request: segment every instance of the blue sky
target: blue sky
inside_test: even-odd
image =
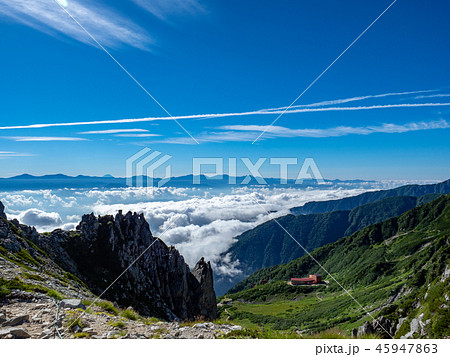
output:
[[[313,157],[326,178],[402,179],[447,179],[450,175],[449,115],[450,111],[450,48],[448,44],[450,3],[446,1],[397,1],[305,94],[298,102],[271,127],[272,121],[293,101],[392,1],[316,1],[152,0],[103,1],[65,0],[66,10],[83,26],[173,115],[200,144],[196,144],[167,114],[89,38],[54,0],[16,1],[0,0],[1,91],[0,102],[0,176],[53,173],[125,176],[125,159],[146,146],[172,156],[173,174],[178,175],[190,173],[192,157],[248,157],[255,161],[259,157]],[[148,121],[29,128],[25,126],[44,124],[114,121],[152,117]],[[265,175],[276,175],[274,167],[264,167]],[[268,131],[252,145],[263,130]]]

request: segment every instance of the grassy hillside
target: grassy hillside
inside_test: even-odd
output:
[[[372,319],[367,312],[375,317],[384,316],[394,325],[399,325],[395,329],[395,336],[399,337],[411,332],[411,325],[424,325],[420,331],[413,331],[412,335],[425,335],[438,338],[450,335],[450,313],[447,305],[450,294],[449,280],[450,272],[450,194],[413,209],[400,216],[368,227],[351,235],[312,251],[312,256],[323,266],[325,271],[307,255],[289,263],[260,270],[236,286],[225,298],[230,299],[225,312],[231,319],[250,326],[264,326],[276,329],[294,329],[312,331],[322,330],[337,326],[348,331]],[[327,286],[307,287],[287,286],[286,281],[292,277],[300,277],[320,271],[329,282]],[[268,279],[270,283],[250,289],[253,283],[259,283],[264,279]],[[348,295],[337,282],[347,289],[357,302]]]
[[[417,198],[411,196],[391,197],[372,203],[357,207],[349,211],[339,211],[297,216],[289,215],[279,218],[278,222],[290,232],[302,246],[309,251],[335,241],[344,236],[349,235],[365,227],[399,215],[439,195],[433,194]],[[216,291],[219,295],[224,294],[227,290],[259,269],[275,265],[287,263],[304,255],[304,251],[275,221],[269,221],[237,237],[237,241],[225,254],[230,254],[233,260],[239,260],[242,273],[232,281],[216,279]]]

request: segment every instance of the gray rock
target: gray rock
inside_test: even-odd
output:
[[[110,331],[106,333],[106,338],[112,338],[118,335],[118,332],[116,331]]]
[[[396,327],[396,331],[398,331],[401,327],[403,323],[406,319],[406,317],[402,317],[401,319],[400,317],[398,323]]]
[[[196,265],[192,271],[192,274],[196,279],[200,285],[198,308],[200,312],[200,315],[212,320],[217,319],[217,304],[216,297],[214,289],[213,276],[213,272],[211,267],[210,262],[205,262],[203,256]]]
[[[446,279],[450,277],[450,266],[446,266],[446,267],[442,276],[440,280],[440,282],[444,282]]]
[[[1,325],[3,326],[17,326],[22,324],[27,321],[29,321],[29,315],[25,314],[27,315],[23,315],[17,316],[6,321]]]
[[[180,253],[173,247],[169,247],[161,240],[153,236],[143,214],[119,212],[116,216],[95,216],[94,214],[84,215],[77,228],[75,236],[61,230],[55,230],[49,235],[41,235],[39,243],[62,268],[78,276],[84,276],[87,281],[91,280],[89,275],[89,271],[102,270],[105,278],[101,286],[91,284],[89,288],[95,293],[101,293],[114,279],[118,270],[122,270],[132,265],[118,284],[113,285],[105,294],[106,299],[122,304],[128,303],[131,296],[140,296],[133,308],[142,314],[173,320],[179,319],[186,320],[203,316],[208,319],[216,319],[217,311],[211,266],[202,259],[191,272]],[[132,264],[141,252],[145,252],[138,261]],[[96,258],[102,256],[101,262]],[[81,268],[84,274],[79,273]]]
[[[358,338],[363,337],[363,336],[374,332],[372,324],[370,322],[366,321],[363,325],[358,327],[357,336]]]
[[[420,326],[419,319],[415,318],[411,320],[410,325],[410,332],[414,334],[414,333],[418,333],[420,329]]]
[[[4,219],[7,219],[7,217],[4,211],[5,207],[1,201],[0,202],[0,217]]]
[[[74,325],[71,329],[73,333],[78,333],[82,332],[82,330],[80,326],[76,325]]]
[[[62,308],[75,309],[79,308],[85,310],[86,310],[86,308],[84,304],[78,299],[65,299],[60,302],[60,307]]]
[[[10,335],[14,337],[15,338],[23,339],[24,338],[29,338],[31,337],[27,330],[23,328],[12,327],[2,330],[0,330],[0,338],[5,338]]]
[[[366,321],[363,325],[359,327],[356,334],[358,338],[363,337],[364,335],[376,333],[384,338],[391,338],[395,335],[396,329],[396,324],[392,321],[388,319],[382,316],[372,321]]]
[[[87,327],[89,328],[85,328],[81,331],[84,333],[87,333],[92,336],[92,335],[96,335],[97,333],[93,328]]]
[[[44,338],[53,333],[52,332],[50,329],[46,329],[42,331],[40,337],[40,338]]]
[[[233,325],[229,326],[229,329],[233,331],[238,331],[242,330],[242,326],[236,325]]]

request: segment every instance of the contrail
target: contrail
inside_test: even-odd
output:
[[[342,104],[350,102],[359,101],[370,99],[381,98],[393,96],[398,96],[414,94],[418,94],[436,92],[440,90],[419,90],[421,91],[397,92],[380,94],[372,95],[359,96],[348,98],[331,100],[308,104],[297,105],[291,106],[291,109],[296,108],[305,108],[310,107],[325,106]],[[450,95],[444,94],[440,95],[436,94],[431,96],[418,96],[413,99],[427,98],[431,98],[439,96],[450,96]],[[287,108],[286,106],[283,107],[273,108],[273,110],[283,110]]]
[[[145,118],[119,119],[95,121],[57,123],[49,123],[11,126],[6,126],[0,127],[0,130],[29,129],[34,129],[56,127],[64,127],[90,125],[113,124],[138,123],[140,122],[163,121],[174,120],[173,117],[147,117]],[[435,107],[450,106],[450,103],[403,103],[401,104],[392,104],[367,106],[345,107],[302,108],[289,110],[284,113],[286,114],[304,113],[317,112],[350,111],[402,108]],[[253,111],[229,113],[203,114],[176,116],[175,119],[209,119],[227,117],[233,117],[259,115],[271,115],[283,113],[284,110],[272,108]]]

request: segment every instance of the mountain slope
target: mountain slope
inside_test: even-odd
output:
[[[276,219],[280,224],[289,231],[302,246],[308,251],[335,241],[340,238],[351,234],[365,227],[399,215],[437,196],[437,193],[417,198],[409,196],[391,197],[372,203],[357,207],[349,211],[335,211],[331,212],[297,216],[289,215]],[[275,221],[269,221],[236,237],[237,241],[223,256],[228,256],[234,261],[239,260],[242,273],[232,279],[215,278],[217,295],[225,293],[228,289],[257,270],[266,267],[289,262],[304,255],[304,251]]]
[[[350,210],[356,207],[390,197],[405,196],[410,196],[417,197],[429,194],[450,194],[450,180],[445,181],[437,184],[421,185],[406,185],[394,189],[369,192],[354,196],[336,200],[323,201],[317,202],[318,201],[309,202],[302,206],[292,208],[291,213],[296,215],[303,214],[308,214],[328,212],[339,210]]]
[[[234,287],[226,297],[248,301],[275,299],[269,303],[273,308],[282,294],[290,297],[307,295],[311,293],[301,287],[288,287],[285,281],[293,277],[300,277],[320,271],[329,282],[328,289],[319,288],[321,298],[312,300],[307,298],[296,311],[276,316],[260,314],[265,310],[260,308],[257,315],[248,308],[233,304],[236,309],[234,315],[237,320],[244,317],[248,320],[277,322],[280,327],[302,326],[308,329],[321,329],[334,326],[344,326],[349,329],[358,327],[362,330],[378,329],[377,332],[385,336],[385,331],[370,323],[371,319],[352,298],[343,292],[337,281],[350,292],[355,299],[373,316],[379,318],[386,330],[397,337],[404,336],[409,337],[418,336],[443,337],[450,335],[450,312],[448,306],[450,291],[449,279],[450,274],[450,194],[411,210],[399,216],[365,228],[351,235],[317,249],[310,254],[323,266],[325,271],[308,256],[297,259],[289,263],[260,270]],[[258,284],[263,279],[268,279],[271,283],[251,290],[251,284]],[[316,313],[321,313],[324,318],[319,319]]]

